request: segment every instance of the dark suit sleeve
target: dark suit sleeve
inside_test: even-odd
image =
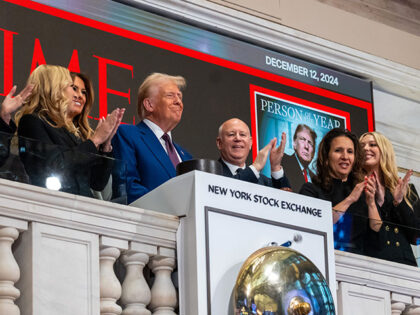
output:
[[[290,182],[289,182],[288,178],[287,178],[284,173],[283,177],[282,177],[278,179],[271,178],[272,184],[273,187],[279,189],[287,187],[287,188],[291,188]]]
[[[142,184],[142,180],[138,171],[138,163],[136,157],[136,153],[135,144],[131,138],[128,130],[119,127],[116,134],[113,138],[112,142],[114,153],[115,158],[119,159],[124,161],[126,165],[126,172],[127,194],[128,204],[136,200],[140,197],[149,192],[148,188]]]
[[[0,120],[0,167],[3,166],[8,159],[10,154],[10,147],[11,139],[16,130],[16,126],[12,119],[11,121],[10,119],[10,124],[7,124],[1,117]]]
[[[10,120],[10,122],[8,125],[1,117],[0,119],[0,132],[4,133],[13,134],[14,134],[16,130],[16,126],[13,120]]]

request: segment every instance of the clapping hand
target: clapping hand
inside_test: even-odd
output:
[[[116,109],[115,112],[116,110],[115,116],[116,114],[116,119],[114,127],[108,138],[103,145],[103,152],[111,152],[112,150],[112,148],[111,141],[117,130],[122,120],[125,110],[125,108],[121,108],[123,109]]]
[[[0,116],[8,125],[10,122],[12,113],[19,109],[27,98],[31,95],[34,85],[29,83],[19,94],[14,97],[13,96],[16,91],[17,87],[15,84],[10,91],[3,101],[0,112]]]
[[[377,189],[377,180],[374,174],[373,174],[369,176],[365,176],[364,182],[364,189],[366,197],[366,201],[368,205],[374,203],[375,203],[375,197]]]
[[[395,188],[393,193],[394,203],[395,206],[399,204],[400,204],[404,197],[407,192],[409,180],[413,173],[413,170],[409,170],[405,175],[403,179],[399,178],[397,186]]]
[[[354,187],[352,191],[348,197],[351,204],[357,201],[360,197],[363,191],[365,186],[365,182],[360,182]]]
[[[274,143],[273,143],[270,155],[270,159],[271,171],[273,172],[280,171],[281,169],[281,164],[284,153],[286,142],[286,133],[283,132],[281,137],[281,141],[279,146],[276,149],[277,142],[277,138],[274,138]]]
[[[384,202],[385,198],[385,188],[382,184],[376,171],[374,171],[373,174],[376,184],[376,193],[375,198],[376,196],[376,201],[380,207],[381,206],[382,206]]]
[[[116,108],[111,114],[108,114],[106,118],[104,117],[100,119],[96,128],[94,134],[91,138],[91,140],[95,145],[98,149],[101,145],[103,152],[108,152],[112,151],[111,141],[117,130],[120,123],[121,123],[122,119],[125,109]]]
[[[259,173],[262,169],[263,169],[265,165],[269,154],[275,144],[276,140],[276,138],[274,138],[262,149],[258,152],[257,156],[252,164]]]

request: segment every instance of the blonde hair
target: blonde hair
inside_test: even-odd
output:
[[[392,145],[391,141],[382,134],[378,132],[368,132],[363,134],[359,139],[361,141],[365,136],[371,135],[375,140],[377,144],[381,154],[379,165],[381,174],[379,174],[382,178],[384,182],[384,186],[394,193],[395,189],[398,184],[399,177],[398,174],[398,170],[395,156],[395,152]],[[414,197],[412,192],[409,186],[404,198],[407,204],[412,208],[412,204],[410,201]]]
[[[79,124],[77,119],[71,120],[67,120],[67,111],[70,101],[64,92],[67,87],[73,83],[69,70],[61,66],[49,65],[44,64],[37,67],[30,75],[27,83],[34,85],[31,96],[28,99],[26,104],[16,113],[15,119],[17,124],[24,115],[34,113],[53,127],[60,128],[64,127],[70,132],[79,137],[86,139],[90,136],[92,130],[88,127],[81,128],[82,132],[79,129]],[[82,114],[87,117],[89,109],[84,109]]]
[[[180,90],[184,89],[186,86],[186,81],[184,77],[180,76],[172,76],[167,74],[161,73],[153,73],[146,77],[146,78],[140,86],[138,90],[138,95],[137,110],[140,120],[144,119],[147,113],[144,107],[143,102],[145,98],[150,97],[151,89],[160,83],[166,81],[170,81],[177,85]]]

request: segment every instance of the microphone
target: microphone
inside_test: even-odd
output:
[[[284,243],[280,245],[276,242],[273,242],[275,241],[269,243],[268,246],[276,246],[289,247],[294,243],[298,243],[302,241],[302,235],[298,233],[297,233],[293,235],[293,240],[289,240]]]

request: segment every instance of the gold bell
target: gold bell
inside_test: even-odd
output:
[[[301,296],[297,296],[293,298],[292,298],[289,304],[288,310],[288,315],[306,315],[310,313],[311,309],[311,308],[310,304],[304,301]]]

